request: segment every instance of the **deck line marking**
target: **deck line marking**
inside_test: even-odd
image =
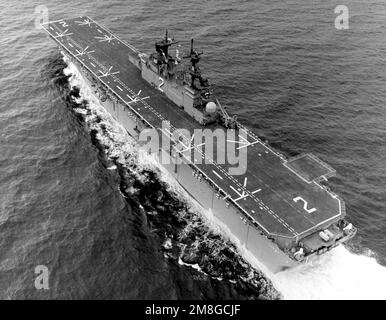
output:
[[[222,180],[223,180],[223,177],[219,175],[216,171],[212,170],[213,173]]]
[[[247,195],[242,195],[238,198],[233,200],[237,202],[238,201],[246,198],[247,197],[249,196]]]
[[[251,146],[259,142],[257,141],[247,144],[237,147],[237,150],[242,149],[242,148]]]
[[[249,141],[240,135],[239,134],[239,138],[243,140],[245,141],[243,142],[249,143]]]
[[[243,196],[232,186],[229,187],[240,196]]]
[[[85,19],[82,21],[75,21],[79,26],[86,25],[88,25],[91,29],[91,23],[95,23],[93,22],[86,18],[87,19]]]
[[[135,47],[122,40],[117,37],[116,38],[117,40],[130,49],[136,53],[140,53]],[[87,16],[87,18],[91,20],[102,29],[111,34],[113,34],[109,29],[99,24],[94,20],[91,18]]]
[[[63,21],[63,19],[59,19],[59,20],[50,21],[43,23],[41,23],[41,25],[52,24],[58,22]]]

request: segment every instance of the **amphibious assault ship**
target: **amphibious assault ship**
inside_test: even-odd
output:
[[[163,143],[158,147],[149,148],[149,152],[155,153],[162,164],[170,173],[214,218],[219,224],[233,235],[233,239],[237,241],[271,271],[278,272],[313,259],[353,237],[357,229],[345,219],[345,202],[321,182],[335,174],[335,170],[311,153],[288,158],[273,148],[229,114],[214,93],[209,80],[203,76],[198,63],[203,53],[195,50],[192,39],[189,52],[180,54],[179,43],[166,35],[155,43],[155,52],[149,55],[139,52],[135,47],[120,39],[108,29],[85,15],[72,19],[54,21],[42,24],[43,28],[59,46],[65,56],[77,66],[88,85],[104,107],[134,138],[141,140],[141,135],[146,129],[159,132]],[[212,142],[215,151],[210,152],[208,135],[204,135],[206,140],[196,141],[197,128],[216,135]],[[237,156],[246,160],[239,170],[235,170],[235,160],[221,156],[233,148]],[[221,132],[225,132],[225,143],[221,144]]]

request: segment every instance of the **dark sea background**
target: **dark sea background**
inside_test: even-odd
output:
[[[0,298],[5,299],[189,299],[259,299],[386,298],[386,54],[386,3],[382,1],[332,1],[328,0],[242,1],[231,0],[217,1],[8,1],[0,1]],[[358,235],[347,246],[338,248],[315,263],[275,275],[259,273],[257,264],[246,262],[242,253],[199,214],[190,200],[180,194],[157,169],[137,154],[134,143],[110,123],[96,104],[78,98],[76,77],[68,78],[70,73],[54,43],[35,23],[40,21],[41,5],[46,6],[50,20],[88,15],[143,52],[152,52],[155,40],[163,35],[165,28],[188,49],[190,37],[205,53],[200,66],[214,84],[223,104],[245,124],[287,155],[310,151],[337,169],[337,176],[330,179],[329,186],[346,200],[348,219],[358,227]],[[349,30],[336,30],[334,7],[342,4],[349,7]],[[49,270],[49,290],[35,290],[35,268],[44,264]]]

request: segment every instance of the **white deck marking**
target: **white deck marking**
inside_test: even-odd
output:
[[[67,44],[73,48],[73,45],[70,43]]]
[[[112,34],[109,35],[111,36],[105,35],[103,37],[99,36],[95,36],[93,37],[99,41],[99,42],[103,42],[107,41],[109,43],[113,40],[117,38]]]
[[[233,200],[236,202],[243,199],[245,200],[248,196],[248,194],[243,194],[245,195],[242,195],[238,198]]]
[[[139,54],[140,52],[133,46],[122,40],[118,38],[116,38],[116,39],[128,48],[134,52]],[[107,28],[103,26],[98,24],[96,21],[89,17],[86,17],[95,23],[98,26],[102,29],[111,34],[113,33]]]
[[[86,18],[87,19],[85,19],[82,21],[75,21],[79,26],[86,25],[88,25],[91,29],[91,24],[94,23],[94,22]]]
[[[244,145],[238,147],[237,150],[242,149],[242,148],[251,146],[259,142],[257,141],[253,142],[249,142],[248,144],[244,144]]]
[[[238,137],[239,137],[239,141],[231,140],[227,140],[227,142],[232,143],[239,144],[239,147],[238,145],[237,150],[247,147],[251,146],[259,142],[260,141],[256,141],[258,140],[252,142],[248,141],[249,140],[245,138],[239,134]],[[239,130],[244,130],[242,131],[246,132],[245,130],[241,129]],[[248,133],[246,133],[247,135],[248,138]]]
[[[192,145],[189,147],[188,147],[184,144],[182,142],[180,143],[186,147],[183,151],[182,149],[181,152],[185,152],[189,150],[191,150],[195,148],[200,147],[203,145],[205,145],[205,143],[203,143],[196,145]]]
[[[116,87],[121,91],[123,91],[123,89],[117,85]]]
[[[52,24],[54,23],[63,21],[63,19],[58,19],[60,20],[49,21],[41,24],[41,25]]]
[[[181,142],[185,147],[185,149],[180,152],[185,152],[189,150],[193,149],[197,147],[202,147],[200,146],[205,145],[205,142],[200,144],[196,145],[193,143],[194,139],[194,136],[196,135],[193,134],[189,142],[189,145],[191,146],[188,147],[184,144]]]
[[[171,136],[170,132],[166,132],[165,134],[166,129],[161,129],[163,128],[159,129],[162,130],[160,131],[166,135],[164,136],[170,137],[171,137]]]
[[[169,130],[165,128],[164,130],[171,136],[172,136],[172,134]]]
[[[112,70],[113,66],[109,66],[111,67],[105,72],[102,72],[100,69],[99,72],[103,74],[99,76],[99,78],[106,77],[112,75],[118,74],[119,72],[120,71],[112,72],[111,73],[111,68]]]
[[[64,30],[64,31],[60,33],[56,32],[57,36],[54,36],[55,40],[57,38],[62,38],[62,37],[71,35],[74,33],[67,33],[68,31],[68,29]]]
[[[240,135],[239,134],[239,138],[243,140],[244,140],[245,143],[248,143],[249,141]]]
[[[223,180],[223,177],[216,172],[217,171],[212,170],[212,171],[216,176],[222,180]]]
[[[302,201],[303,203],[303,209],[308,213],[312,213],[316,211],[318,209],[314,208],[308,209],[308,202],[301,197],[300,196],[293,198],[294,203],[295,202]]]
[[[88,46],[85,47],[85,48],[80,51],[77,49],[75,50],[79,53],[74,56],[82,56],[86,54],[89,55],[91,53],[95,52],[95,50],[92,50],[88,51],[86,50],[90,47]]]
[[[243,196],[232,186],[229,187],[240,196]]]
[[[136,103],[147,99],[151,97],[147,96],[145,97],[139,98],[139,94],[140,94],[142,90],[138,90],[140,91],[132,96],[131,96],[127,94],[125,95],[132,101],[127,102],[127,104]],[[127,88],[119,79],[115,79],[115,81],[118,81],[121,85],[127,89]],[[144,103],[145,108],[146,108],[146,104]],[[161,117],[160,115],[157,116]]]
[[[96,66],[94,63],[90,62],[90,63],[93,67],[97,67]]]
[[[236,202],[243,199],[245,200],[248,196],[252,197],[254,201],[255,200],[256,202],[256,199],[251,196],[261,191],[263,189],[258,189],[252,192],[249,192],[246,187],[247,183],[247,177],[245,177],[244,180],[243,185],[242,185],[238,183],[236,184],[240,186],[237,191],[233,186],[230,186],[231,189],[237,193],[239,197],[235,199],[232,199]],[[242,193],[238,192],[242,190]],[[264,207],[266,207],[265,205]]]
[[[61,22],[57,22],[64,28],[68,27],[68,24],[64,21],[59,21]]]

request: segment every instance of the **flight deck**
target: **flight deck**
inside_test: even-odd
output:
[[[310,234],[323,225],[337,221],[345,215],[343,200],[319,183],[335,174],[334,170],[312,154],[308,154],[288,159],[258,138],[254,132],[240,124],[237,131],[238,139],[234,142],[238,150],[247,149],[247,162],[246,173],[239,175],[231,175],[228,170],[233,167],[230,163],[221,164],[209,158],[200,144],[191,146],[206,160],[204,164],[195,164],[214,185],[224,192],[224,197],[231,201],[247,214],[268,234],[291,238],[300,238]],[[172,136],[173,132],[179,128],[183,128],[192,132],[198,128],[204,128],[175,104],[166,98],[164,94],[142,79],[140,70],[129,61],[129,56],[136,56],[140,53],[131,45],[120,39],[108,29],[86,16],[73,19],[53,21],[43,25],[46,32],[69,54],[97,80],[108,88],[130,110],[143,120],[149,127],[162,130],[162,121],[170,121],[170,132],[162,131],[163,134]],[[208,127],[214,129],[218,127],[212,125]]]

